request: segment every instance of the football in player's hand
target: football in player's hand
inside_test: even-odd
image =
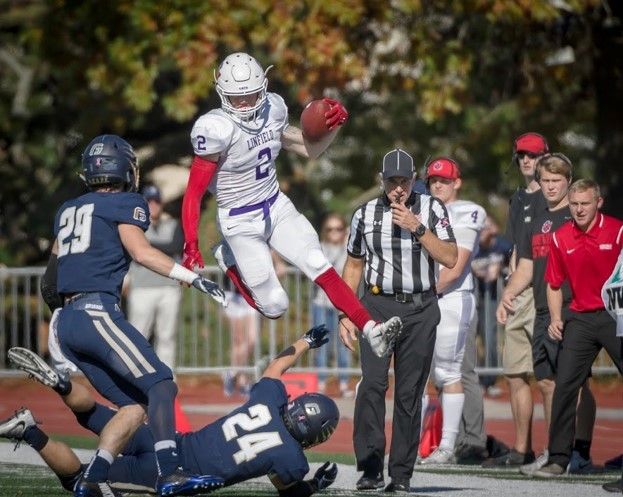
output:
[[[309,141],[313,142],[318,141],[330,133],[330,131],[327,126],[327,117],[324,115],[331,110],[331,105],[323,100],[313,100],[305,107],[301,115],[301,126],[303,134]]]

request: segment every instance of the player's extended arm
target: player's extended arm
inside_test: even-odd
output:
[[[227,305],[224,291],[215,283],[176,263],[173,259],[151,245],[146,237],[144,232],[139,226],[128,224],[120,224],[118,228],[121,240],[123,245],[134,261],[151,270],[163,276],[190,284],[204,293],[207,293],[218,302],[225,306]]]
[[[198,228],[200,216],[200,208],[201,200],[216,171],[219,154],[213,154],[202,157],[195,156],[191,168],[186,190],[184,194],[182,205],[182,223],[185,241],[182,266],[192,270],[196,264],[201,268],[205,266],[198,245]]]
[[[335,463],[331,464],[328,460],[316,472],[313,478],[307,480],[296,482],[288,486],[284,485],[276,474],[269,474],[269,478],[273,484],[278,490],[281,497],[307,497],[333,484],[337,476],[338,469]]]
[[[307,350],[320,347],[328,342],[329,338],[325,336],[330,332],[324,325],[313,327],[293,344],[284,350],[274,359],[273,359],[264,372],[262,377],[265,377],[277,379],[281,378],[282,374],[295,364],[298,358]]]

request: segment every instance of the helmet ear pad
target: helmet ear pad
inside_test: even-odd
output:
[[[286,405],[282,414],[284,423],[290,433],[301,445],[304,450],[326,441],[336,429],[339,419],[339,410],[335,402],[325,395],[318,393],[306,393],[296,398]]]

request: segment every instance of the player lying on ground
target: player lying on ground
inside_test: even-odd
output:
[[[226,486],[261,476],[267,475],[283,497],[306,497],[331,485],[336,480],[337,466],[328,462],[319,468],[311,479],[303,480],[309,469],[303,450],[326,441],[336,428],[339,418],[338,408],[332,399],[317,393],[306,393],[289,402],[284,384],[280,380],[281,375],[308,349],[320,347],[329,341],[326,335],[329,331],[323,325],[312,329],[286,349],[269,364],[262,377],[253,387],[247,402],[227,415],[197,431],[184,434],[177,434],[177,444],[185,468],[193,473],[218,475],[222,477]],[[31,351],[21,348],[14,348],[9,350],[9,358],[17,366],[42,383],[58,391],[61,384],[67,393],[61,396],[81,425],[98,434],[113,414],[113,409],[96,403],[89,389],[64,377]],[[39,453],[67,490],[71,491],[85,469],[71,449],[64,443],[52,440],[40,429],[30,411],[22,407],[15,415],[0,423],[0,437],[26,442]],[[114,460],[110,471],[111,487],[118,490],[153,491],[157,477],[157,469],[151,433],[146,425],[140,428],[122,452],[123,456]]]

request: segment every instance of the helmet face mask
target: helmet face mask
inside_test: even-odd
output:
[[[91,189],[105,185],[115,185],[122,184],[125,191],[137,192],[139,183],[139,168],[137,159],[131,146],[127,141],[116,135],[100,135],[92,140],[86,148],[82,156],[82,163],[83,171],[82,178],[87,186]]]
[[[282,416],[285,424],[289,432],[301,445],[304,450],[324,442],[329,438],[336,428],[339,420],[339,411],[334,401],[325,395],[317,393],[306,393],[296,398],[285,406]]]
[[[241,121],[246,122],[254,120],[261,112],[266,102],[267,97],[266,93],[268,82],[266,74],[272,66],[269,66],[265,71],[256,59],[245,53],[239,52],[230,55],[223,60],[214,74],[216,85],[216,90],[221,100],[222,109],[231,116]],[[252,95],[257,94],[254,105],[237,109],[232,103],[230,97]]]

